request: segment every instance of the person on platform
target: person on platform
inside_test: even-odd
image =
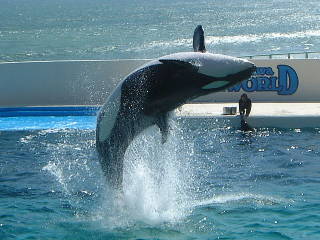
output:
[[[239,102],[239,108],[241,123],[240,122],[240,127],[242,131],[252,131],[252,129],[247,122],[247,120],[246,120],[249,115],[251,111],[252,103],[250,98],[248,98],[247,93],[246,95],[245,93],[241,95]]]
[[[251,109],[252,103],[250,98],[248,98],[247,94],[243,93],[245,94],[242,94],[240,99],[239,102],[239,109],[240,115],[246,115],[244,116],[248,117],[251,111]]]

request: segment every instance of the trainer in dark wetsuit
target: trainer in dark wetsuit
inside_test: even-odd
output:
[[[246,117],[248,117],[250,113],[251,109],[251,105],[252,105],[251,101],[248,97],[247,94],[242,94],[240,99],[239,102],[239,109],[240,115],[244,115],[244,113]]]
[[[251,131],[253,130],[247,122],[246,117],[248,117],[250,113],[251,109],[251,104],[252,106],[251,100],[248,98],[246,94],[242,94],[240,99],[239,102],[239,109],[241,122],[240,123],[240,129],[243,131]]]

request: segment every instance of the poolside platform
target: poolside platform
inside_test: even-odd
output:
[[[252,109],[249,117],[247,120],[250,126],[257,128],[273,127],[276,128],[315,128],[320,127],[320,103],[252,103]],[[200,104],[185,104],[174,112],[176,117],[187,118],[201,118],[209,120],[214,120],[230,127],[240,127],[240,118],[239,114],[238,103],[202,103]],[[223,107],[237,107],[237,115],[223,115]]]
[[[320,103],[252,103],[252,108],[250,116],[247,120],[250,126],[254,128],[320,128]],[[217,124],[217,126],[231,127],[240,128],[240,118],[239,114],[238,103],[190,103],[182,106],[172,112],[173,117],[180,119],[195,120],[199,123],[199,118],[206,122]],[[70,105],[68,106],[34,106],[12,107],[0,107],[0,117],[26,117],[30,116],[34,117],[41,116],[96,116],[101,106],[97,105],[81,106]],[[237,107],[237,115],[223,115],[223,107]]]

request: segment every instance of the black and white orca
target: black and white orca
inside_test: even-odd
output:
[[[126,149],[134,138],[145,129],[150,126],[155,125],[159,126],[162,136],[163,143],[166,139],[168,134],[167,114],[171,111],[192,99],[211,93],[223,90],[244,80],[249,78],[255,69],[254,64],[246,60],[218,54],[204,53],[204,37],[201,37],[201,33],[202,27],[197,27],[194,38],[197,42],[194,45],[194,49],[198,52],[189,52],[177,53],[161,57],[148,63],[132,72],[122,81],[118,85],[108,98],[98,114],[96,133],[96,145],[102,167],[105,174],[110,185],[115,188],[121,188],[123,175],[123,160]]]

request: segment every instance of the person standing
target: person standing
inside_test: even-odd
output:
[[[248,98],[247,94],[243,93],[245,94],[242,94],[240,99],[239,102],[239,109],[240,115],[246,115],[244,116],[248,117],[251,111],[251,109],[252,103],[250,98]]]
[[[247,122],[246,118],[248,117],[251,111],[252,103],[250,98],[248,98],[247,93],[246,95],[245,93],[241,95],[239,102],[239,109],[241,122],[240,125],[240,129],[243,131],[251,131],[253,130],[249,125]]]

